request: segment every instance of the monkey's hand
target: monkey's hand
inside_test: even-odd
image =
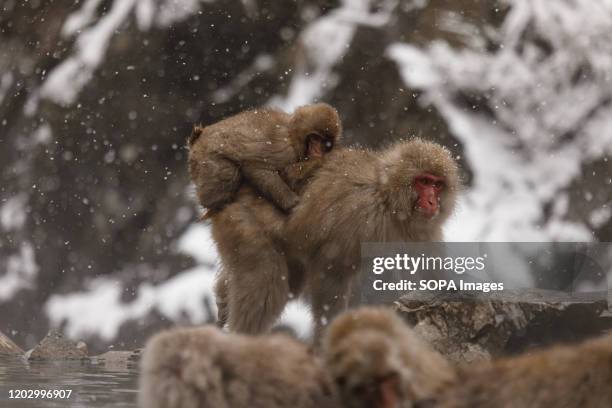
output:
[[[286,212],[290,212],[299,202],[300,201],[298,196],[295,193],[293,194],[287,198],[286,206],[287,207],[283,208]]]
[[[322,165],[323,161],[321,158],[309,158],[308,160],[295,163],[288,166],[283,170],[282,175],[292,190],[299,192],[301,189]]]
[[[296,193],[292,191],[285,181],[281,177],[278,171],[263,168],[258,168],[254,166],[244,166],[242,170],[247,180],[259,190],[262,194],[270,199],[274,204],[285,212],[288,212],[299,203],[299,198]]]

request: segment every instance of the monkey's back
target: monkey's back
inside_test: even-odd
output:
[[[211,408],[338,408],[337,397],[319,362],[308,351],[305,345],[284,335],[275,335],[263,337],[251,337],[227,334],[213,327],[183,328],[164,332],[153,337],[146,346],[142,360],[140,395],[140,406],[150,408],[175,408],[186,407]]]
[[[612,335],[609,335],[574,346],[560,346],[515,357],[508,358],[481,365],[474,368],[466,367],[461,381],[441,395],[438,406],[442,408],[455,408],[534,407],[538,408],[551,407],[579,408],[586,407],[612,407]]]
[[[271,168],[279,170],[285,166],[298,160],[300,154],[292,143],[289,127],[291,115],[277,110],[269,109],[258,109],[240,113],[203,128],[201,133],[191,146],[192,156],[207,157],[217,156],[226,158],[238,164],[247,162],[252,163],[262,163]]]
[[[297,245],[298,251],[311,254],[315,253],[326,258],[339,260],[348,259],[352,262],[359,255],[361,243],[367,241],[394,241],[409,240],[410,236],[393,218],[389,212],[384,198],[379,191],[379,169],[382,164],[377,154],[365,150],[339,149],[330,154],[321,168],[313,177],[311,182],[305,187],[300,202],[294,209],[288,220],[286,232],[289,240]],[[322,242],[335,244],[321,247]],[[311,220],[312,214],[317,214],[317,220]]]

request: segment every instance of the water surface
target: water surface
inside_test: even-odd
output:
[[[137,365],[133,364],[126,366],[122,365],[113,367],[102,364],[96,364],[89,362],[71,361],[67,362],[63,361],[55,362],[45,361],[27,362],[20,358],[0,356],[0,407],[4,408],[23,407],[32,408],[63,407],[76,407],[91,408],[106,407],[135,408],[137,395]],[[65,390],[64,394],[71,390],[69,398],[40,398],[20,399],[10,398],[11,389],[15,395],[16,390],[59,390]]]

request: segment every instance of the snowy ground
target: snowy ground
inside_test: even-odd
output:
[[[129,303],[122,302],[120,298],[123,287],[121,282],[116,282],[109,279],[98,279],[91,282],[87,291],[66,295],[55,295],[50,298],[45,308],[53,323],[57,325],[66,320],[66,333],[73,338],[87,337],[93,335],[97,335],[110,342],[117,334],[121,325],[132,320],[136,320],[145,316],[153,310],[157,310],[164,316],[171,320],[178,321],[186,315],[194,325],[214,321],[215,316],[208,316],[203,305],[206,298],[213,307],[212,313],[217,314],[214,305],[213,284],[217,266],[217,257],[208,227],[201,224],[194,224],[178,242],[177,250],[194,257],[201,265],[183,272],[156,287],[144,282],[139,288],[137,298]],[[293,328],[300,337],[307,338],[310,332],[309,311],[301,301],[292,301],[284,312],[280,323]]]

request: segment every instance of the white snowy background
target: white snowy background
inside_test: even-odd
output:
[[[267,92],[262,102],[288,110],[319,99],[336,104],[342,115],[344,106],[359,105],[361,100],[346,96],[345,88],[359,92],[359,82],[350,83],[356,72],[367,71],[373,86],[415,95],[415,104],[398,109],[401,113],[416,110],[437,114],[447,129],[445,140],[466,166],[466,183],[457,212],[445,230],[447,241],[575,241],[610,240],[612,174],[608,160],[612,147],[612,0],[574,0],[482,2],[488,13],[474,17],[474,9],[464,12],[459,4],[448,10],[437,1],[343,0],[323,8],[315,1],[300,10],[302,25],[282,28],[278,35],[297,45],[288,59],[265,50],[257,54],[248,67],[217,86],[205,86],[200,74],[194,74],[193,90],[216,106],[238,100],[248,106],[240,97],[258,75],[283,67],[279,79],[285,86]],[[181,222],[180,233],[166,237],[171,243],[164,252],[192,256],[195,265],[152,283],[144,279],[132,289],[133,297],[125,301],[125,270],[119,275],[109,271],[85,275],[78,287],[67,285],[43,298],[40,308],[50,325],[61,326],[74,338],[98,338],[107,345],[116,340],[122,325],[140,321],[154,310],[167,321],[197,324],[211,321],[214,308],[211,288],[218,260],[207,226],[195,223],[196,205],[183,168],[178,166],[185,188],[175,196],[193,209],[166,215]],[[51,68],[33,71],[39,79],[20,100],[20,114],[37,124],[29,135],[7,129],[7,116],[3,120],[2,142],[16,150],[38,146],[48,150],[63,135],[46,121],[55,104],[62,112],[79,111],[81,95],[97,80],[114,41],[121,45],[123,31],[137,30],[144,42],[188,21],[205,20],[208,6],[224,9],[223,2],[188,0],[84,0],[61,18],[59,34],[63,50]],[[29,179],[16,187],[0,191],[0,228],[12,238],[6,248],[0,276],[0,310],[23,294],[47,283],[41,274],[49,265],[29,238],[42,222],[22,234],[32,216],[27,207],[31,196],[38,193],[36,182]],[[375,146],[381,145],[370,123],[361,123],[359,114],[345,117],[347,140]],[[0,63],[0,106],[15,103],[19,64]],[[305,337],[309,331],[308,311],[297,301],[284,313],[283,322]],[[228,16],[238,10],[247,17],[266,13],[269,3],[255,0],[227,1]],[[369,32],[386,33],[380,50],[362,44]],[[367,65],[386,64],[397,72],[397,82]],[[131,149],[119,147],[103,160],[130,159]],[[18,337],[23,329],[5,314],[0,321]],[[405,135],[399,130],[385,140],[419,133],[417,123]],[[418,33],[418,29],[434,23],[437,33]],[[126,142],[137,137],[136,126],[126,130]],[[10,166],[36,166],[26,157]],[[356,51],[361,56],[363,65],[351,65]],[[196,27],[201,32],[215,26],[204,22]],[[380,122],[389,122],[381,102]],[[178,135],[167,144],[180,144],[185,135]],[[202,62],[206,68],[215,66],[215,57]],[[87,131],[80,138],[104,137]],[[409,31],[414,23],[415,36],[396,34]],[[79,270],[64,269],[61,274],[80,274]],[[129,65],[124,70],[137,72],[141,67]],[[137,123],[141,118],[129,111],[130,119]],[[58,181],[69,190],[70,179]],[[197,109],[186,116],[200,118]],[[10,12],[10,1],[1,7]],[[162,106],[165,95],[157,95]],[[105,103],[102,89],[99,100]]]

